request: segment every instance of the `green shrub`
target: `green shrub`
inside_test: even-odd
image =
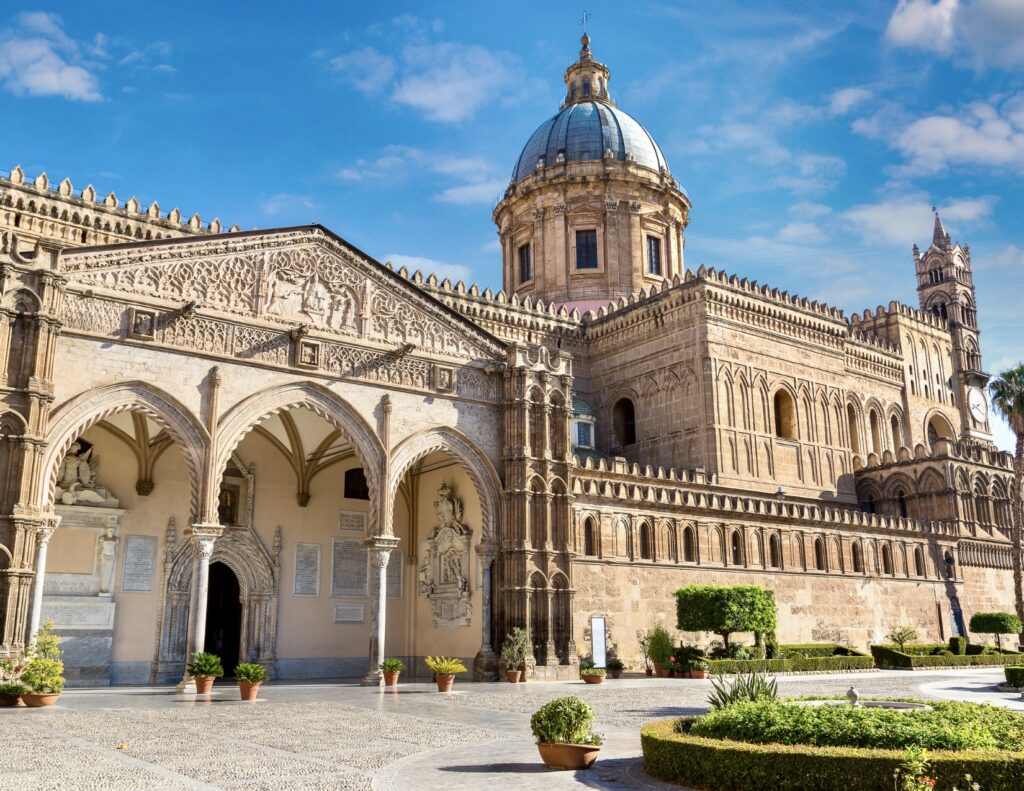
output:
[[[949,650],[954,654],[962,656],[967,653],[967,643],[966,638],[959,636],[954,636],[949,639]]]
[[[962,702],[929,702],[933,710],[910,713],[888,709],[857,707],[845,705],[808,706],[779,701],[759,699],[750,702],[741,701],[723,708],[716,708],[693,722],[690,733],[697,736],[765,744],[774,744],[901,749],[920,747],[930,750],[1024,750],[1024,718],[1005,709]]]
[[[652,662],[663,664],[666,663],[673,654],[673,643],[670,635],[665,627],[659,624],[651,628],[647,633],[648,641],[648,654]]]
[[[600,744],[601,740],[592,730],[595,717],[593,710],[587,702],[575,696],[564,696],[552,700],[531,715],[531,731],[539,742],[571,744]]]
[[[875,659],[866,655],[856,654],[819,657],[798,657],[770,660],[713,660],[709,663],[712,672],[716,674],[730,674],[750,672],[820,672],[854,670],[869,670],[875,667]]]
[[[580,669],[580,676],[606,676],[606,668],[596,666],[590,661],[581,662]]]
[[[15,698],[31,692],[30,688],[24,684],[20,683],[0,683],[0,698]]]
[[[758,586],[738,585],[734,586],[690,585],[676,591],[677,628],[686,631],[712,632],[721,635],[727,647],[731,633],[741,632],[768,633],[776,628],[777,616],[774,595],[771,590]]]
[[[1021,655],[1016,653],[970,654],[962,656],[954,655],[939,656],[929,655],[911,655],[900,652],[889,646],[872,645],[871,652],[877,666],[884,669],[909,669],[921,667],[997,666],[1012,665],[1021,661]]]
[[[712,678],[713,691],[708,698],[708,702],[712,709],[718,709],[732,706],[738,703],[754,701],[775,700],[777,696],[777,682],[773,679],[769,680],[768,676],[758,673],[751,673],[747,675],[738,675],[731,682],[718,677]]]
[[[514,627],[510,633],[506,635],[501,650],[501,658],[504,662],[507,669],[514,670],[524,665],[527,655],[531,650],[531,641],[529,629],[521,627]]]
[[[1020,620],[1015,614],[1004,612],[991,612],[987,613],[976,613],[971,617],[969,625],[970,631],[982,634],[996,634],[998,647],[1001,651],[1001,636],[1005,634],[1020,634],[1024,629]]]
[[[235,669],[235,677],[237,681],[242,681],[254,683],[262,683],[266,681],[268,677],[266,669],[261,665],[257,663],[239,663]]]
[[[894,771],[906,761],[905,751],[753,744],[702,738],[674,730],[677,720],[665,720],[644,726],[641,733],[645,772],[649,774],[686,786],[718,791],[885,791],[893,788]],[[935,791],[950,791],[967,773],[986,791],[1020,791],[1020,778],[1024,773],[1024,755],[1002,751],[929,752],[928,759],[932,774],[941,779]]]
[[[886,636],[890,641],[897,645],[901,652],[905,652],[906,645],[918,639],[919,635],[918,631],[910,626],[894,626]]]
[[[1004,670],[1006,681],[1009,686],[1019,688],[1024,687],[1024,666],[1015,666],[1011,667],[1007,666]]]
[[[428,657],[424,659],[425,663],[434,675],[454,675],[458,673],[467,672],[467,668],[459,659],[438,656],[434,657]]]
[[[188,673],[194,677],[208,677],[219,678],[224,675],[224,670],[220,658],[214,654],[202,652],[197,652],[193,654],[193,661],[188,666]]]
[[[607,670],[612,671],[620,672],[624,670],[624,663],[618,657],[610,657],[607,659],[606,666]]]
[[[391,673],[394,672],[403,672],[407,669],[405,663],[401,660],[397,658],[386,658],[378,664],[379,671]]]
[[[65,681],[62,654],[59,648],[60,638],[53,634],[54,622],[48,619],[42,628],[36,633],[28,660],[21,669],[19,682],[30,688],[32,693],[58,693],[62,691]]]

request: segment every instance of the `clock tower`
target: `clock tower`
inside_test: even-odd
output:
[[[922,256],[916,244],[913,249],[917,275],[920,309],[931,313],[947,324],[952,340],[953,381],[949,384],[955,394],[961,417],[961,436],[962,440],[992,446],[988,398],[985,389],[991,375],[983,371],[977,322],[977,306],[969,246],[952,242],[936,211],[932,243]]]

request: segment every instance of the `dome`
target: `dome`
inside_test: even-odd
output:
[[[669,169],[660,149],[651,136],[639,122],[613,105],[599,101],[578,101],[564,107],[560,112],[543,123],[532,135],[518,159],[513,175],[513,182],[517,182],[532,174],[537,167],[539,158],[543,156],[545,165],[555,164],[561,151],[566,162],[602,160],[609,149],[620,162],[631,158],[637,164],[657,171]]]

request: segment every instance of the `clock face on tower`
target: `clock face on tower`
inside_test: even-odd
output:
[[[968,395],[968,405],[969,411],[973,418],[981,424],[986,422],[988,408],[986,399],[983,391],[977,388],[970,388]]]

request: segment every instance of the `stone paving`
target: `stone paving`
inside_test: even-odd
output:
[[[677,789],[644,776],[639,758],[639,725],[649,720],[704,711],[710,682],[629,678],[590,687],[579,682],[528,683],[524,685],[457,683],[454,694],[438,695],[431,683],[403,683],[398,694],[346,684],[266,685],[256,703],[242,703],[233,684],[219,683],[212,696],[177,696],[167,689],[68,690],[52,709],[0,709],[0,788],[11,791],[110,789],[192,789],[404,791],[408,789],[534,789],[538,788]],[[781,695],[841,694],[853,683],[865,696],[915,696],[972,699],[1024,710],[1018,695],[995,691],[1002,671],[965,670],[933,672],[898,672],[779,677]],[[552,697],[574,693],[590,701],[607,742],[595,767],[585,772],[551,772],[541,765],[529,731],[529,714]]]

